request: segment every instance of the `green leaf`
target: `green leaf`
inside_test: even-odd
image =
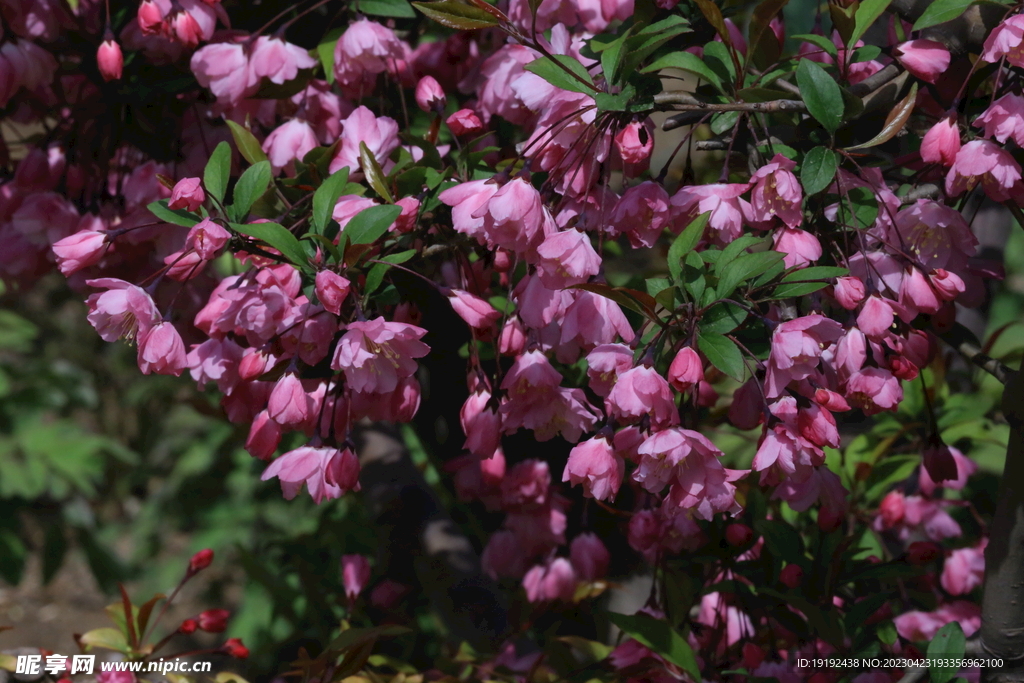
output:
[[[841,124],[844,107],[842,93],[837,83],[821,66],[807,58],[800,60],[796,73],[797,83],[809,113],[823,125],[830,133],[834,133]]]
[[[894,622],[890,620],[879,625],[877,629],[877,636],[881,642],[887,645],[892,645],[896,643],[898,639],[898,632],[895,627]]]
[[[756,277],[766,272],[783,261],[786,255],[775,251],[768,251],[741,255],[731,262],[719,276],[719,283],[716,288],[717,295],[721,298],[728,298],[739,284]],[[718,267],[716,272],[722,268]]]
[[[612,42],[604,46],[600,53],[600,59],[603,72],[610,83],[617,83],[615,76],[618,72],[622,57],[625,51],[625,43],[632,31],[633,26],[626,30]]]
[[[399,264],[404,263],[411,259],[418,253],[416,249],[412,249],[381,257],[379,260],[394,264]]]
[[[707,310],[701,317],[699,323],[699,328],[702,333],[709,333],[726,334],[737,328],[747,317],[747,312],[740,307],[729,303],[720,303]]]
[[[376,263],[367,273],[364,291],[366,295],[372,294],[382,284],[384,276],[391,267],[388,263]]]
[[[318,233],[323,234],[331,218],[335,206],[348,182],[349,168],[346,166],[329,176],[319,187],[314,194],[312,202],[313,207],[312,220],[313,226]]]
[[[231,150],[227,142],[220,142],[212,154],[205,168],[204,175],[204,188],[219,202],[223,203],[229,180],[231,167]]]
[[[268,189],[271,178],[271,166],[269,161],[260,161],[245,170],[234,187],[232,209],[236,219],[244,221],[247,217],[252,206]]]
[[[831,279],[848,275],[849,271],[845,267],[831,266],[815,266],[793,271],[784,276],[782,280],[784,282],[812,280],[813,279]]]
[[[356,4],[359,12],[370,15],[400,18],[416,18],[415,12],[410,4],[407,0],[359,0]]]
[[[644,27],[638,34],[627,39],[625,45],[626,54],[622,57],[620,69],[623,74],[632,74],[645,59],[671,40],[678,36],[691,31],[688,21],[681,16],[673,14],[667,18]]]
[[[79,637],[79,642],[84,646],[87,652],[90,648],[97,647],[127,653],[130,649],[125,635],[116,629],[107,627],[90,630]]]
[[[255,164],[261,161],[267,161],[267,157],[260,144],[253,134],[246,128],[239,124],[227,119],[227,123],[240,154],[251,164]]]
[[[774,557],[789,562],[797,562],[804,557],[804,543],[799,533],[793,526],[782,520],[761,520],[755,521],[754,526],[755,530],[764,537],[765,545]]]
[[[682,282],[683,259],[696,247],[703,235],[711,214],[710,210],[695,218],[679,235],[673,242],[668,251],[668,267],[672,278],[677,284]]]
[[[360,144],[360,160],[361,166],[369,184],[378,195],[390,204],[393,203],[393,198],[387,186],[386,178],[378,161],[370,149],[367,147],[366,143],[361,141]]]
[[[347,237],[350,244],[356,245],[373,243],[388,230],[401,213],[401,207],[393,205],[382,205],[367,208],[355,215],[346,225],[343,232]]]
[[[684,637],[664,621],[658,620],[644,614],[629,615],[607,612],[609,620],[622,631],[664,658],[683,669],[695,680],[701,680],[701,675],[694,653]]]
[[[832,40],[824,36],[815,34],[799,34],[791,37],[792,40],[797,41],[809,42],[818,47],[834,58],[838,57],[838,51],[836,46]]]
[[[936,0],[928,4],[924,12],[913,25],[912,30],[917,31],[942,23],[954,20],[964,13],[974,0]]]
[[[230,227],[238,233],[258,239],[277,250],[293,264],[302,268],[308,267],[308,258],[299,240],[288,230],[279,224],[271,222],[242,224],[231,223]]]
[[[169,209],[167,199],[151,202],[147,207],[150,212],[159,219],[172,224],[190,228],[200,222],[200,218],[189,212],[181,209]]]
[[[932,683],[947,683],[953,679],[960,668],[959,662],[964,656],[966,645],[966,639],[959,622],[953,621],[942,627],[936,634],[929,645],[927,652],[928,659],[943,665],[931,664],[929,671]],[[951,658],[954,662],[948,662]]]
[[[863,187],[856,187],[849,190],[844,201],[847,206],[852,206],[852,227],[859,229],[865,229],[870,228],[878,217],[879,207],[875,194],[871,189]]]
[[[874,466],[865,484],[867,489],[865,493],[865,499],[869,504],[879,500],[895,485],[905,480],[912,475],[921,461],[920,456],[889,456]]]
[[[663,56],[640,70],[641,73],[654,73],[666,69],[676,69],[688,72],[701,78],[708,82],[721,92],[725,92],[722,82],[718,75],[707,66],[705,62],[692,53],[681,51]]]
[[[861,0],[855,15],[855,27],[853,33],[847,43],[849,45],[855,45],[857,41],[861,38],[870,26],[877,20],[888,7],[892,0]]]
[[[317,55],[323,68],[326,80],[329,84],[333,84],[335,79],[334,62],[334,54],[338,40],[344,32],[344,28],[335,28],[328,32],[323,41],[318,44],[316,48]]]
[[[541,57],[527,64],[524,68],[560,89],[589,95],[594,94],[597,90],[590,75],[579,61],[567,55],[556,55],[552,57]]]
[[[838,165],[837,155],[833,151],[822,146],[818,146],[811,149],[805,156],[801,168],[801,182],[807,195],[814,195],[826,189],[831,183],[836,173]]]
[[[736,79],[736,68],[728,48],[723,43],[714,41],[705,45],[704,52],[704,61],[712,70],[720,76],[724,83],[733,83]]]
[[[762,0],[753,11],[750,24],[747,57],[748,62],[752,61],[762,69],[777,62],[780,55],[780,45],[774,34],[769,27],[771,22],[782,10],[788,4],[788,0]]]
[[[701,331],[698,337],[698,347],[715,367],[730,377],[739,381],[743,380],[745,368],[740,350],[732,340],[720,334],[712,333],[705,333]]]
[[[443,0],[438,2],[412,2],[414,7],[428,17],[449,28],[460,30],[470,30],[486,28],[497,26],[500,22],[495,16],[477,7],[452,0]]]
[[[593,663],[601,661],[608,657],[614,648],[609,645],[577,636],[569,636],[558,637],[557,640],[567,644],[574,650],[583,654],[587,663]]]
[[[11,529],[0,528],[0,578],[11,585],[19,585],[24,571],[28,551],[21,538]]]

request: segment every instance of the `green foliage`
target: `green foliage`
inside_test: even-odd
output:
[[[808,59],[803,59],[799,63],[796,73],[797,83],[809,113],[822,124],[829,133],[835,133],[841,124],[844,108],[842,93],[837,83],[823,68],[816,63]]]

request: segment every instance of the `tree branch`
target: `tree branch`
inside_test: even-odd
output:
[[[738,102],[715,104],[702,101],[688,93],[680,91],[670,91],[658,94],[654,96],[655,103],[673,105],[672,110],[687,112],[695,111],[702,112],[728,112],[732,111],[769,113],[787,111],[806,111],[806,106],[804,102],[795,100],[776,100],[756,103]]]

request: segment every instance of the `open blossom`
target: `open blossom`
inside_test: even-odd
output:
[[[158,374],[179,375],[187,366],[185,347],[180,335],[175,327],[170,322],[160,321],[138,336],[138,364],[144,375],[153,372]]]
[[[417,369],[416,359],[427,355],[429,347],[419,340],[426,334],[426,330],[410,324],[385,321],[381,316],[372,320],[350,323],[345,334],[338,343],[331,365],[332,369],[344,371],[347,380],[354,391],[389,392],[395,389],[400,379],[411,376]]]
[[[491,327],[502,315],[489,303],[482,298],[460,289],[451,289],[447,296],[455,312],[471,327],[475,329],[486,329]]]
[[[161,318],[154,302],[146,292],[137,286],[111,277],[86,281],[89,286],[108,289],[104,293],[90,295],[87,301],[89,310],[88,319],[104,341],[110,342],[123,338],[131,341],[147,333]]]
[[[750,204],[739,196],[749,189],[748,184],[711,184],[707,185],[682,187],[671,199],[673,222],[682,227],[688,224],[700,214],[710,211],[708,226],[712,229],[710,239],[717,244],[727,244],[742,235],[744,216],[750,213]]]
[[[249,67],[251,71],[251,79],[258,83],[261,78],[266,78],[273,83],[280,85],[296,78],[299,70],[312,68],[318,64],[317,60],[310,56],[306,50],[276,37],[259,36],[255,41],[249,61]]]
[[[568,481],[574,485],[583,484],[585,496],[601,500],[614,500],[620,486],[624,472],[624,460],[617,455],[606,437],[598,436],[575,446],[570,453],[563,475],[562,481]]]
[[[778,153],[770,162],[756,171],[750,180],[754,185],[751,195],[750,210],[751,221],[760,222],[770,222],[777,216],[790,228],[794,228],[802,222],[801,202],[803,197],[803,192],[799,181],[793,173],[796,163]]]
[[[522,582],[527,595],[527,599],[531,602],[563,601],[570,602],[573,597],[577,580],[576,574],[571,563],[566,558],[556,558],[547,565],[537,565],[530,569],[523,578]]]
[[[308,122],[298,118],[293,118],[278,127],[268,135],[262,146],[276,172],[295,160],[301,160],[311,150],[319,146],[319,141],[312,128]]]
[[[366,18],[352,23],[337,41],[334,52],[334,70],[337,81],[345,93],[357,98],[370,93],[373,88],[375,77],[382,72],[395,70],[398,60],[404,59],[405,51],[401,42],[392,30]]]
[[[640,365],[620,374],[606,400],[610,414],[625,422],[633,422],[646,415],[650,416],[653,424],[664,427],[677,424],[679,417],[668,382],[655,369]]]
[[[983,539],[976,547],[961,548],[953,551],[945,560],[940,580],[943,589],[952,595],[966,595],[983,584],[985,565],[984,551],[987,544],[987,539]]]
[[[773,239],[775,251],[785,254],[783,261],[786,268],[805,267],[811,265],[822,256],[822,248],[817,238],[809,232],[794,228],[784,227],[774,233]]]
[[[949,195],[956,196],[980,183],[986,194],[995,201],[1004,201],[1009,199],[1013,190],[1020,186],[1021,168],[1008,151],[988,140],[974,140],[963,146],[956,155],[956,159],[946,178],[945,189]]]
[[[361,169],[360,152],[360,143],[364,143],[368,149],[380,164],[384,165],[389,155],[399,146],[398,131],[398,123],[390,117],[376,117],[371,110],[361,105],[342,121],[343,127],[340,146],[336,155],[330,163],[329,170],[333,173],[347,166],[353,173]]]
[[[649,181],[645,181],[627,189],[615,204],[608,220],[609,227],[618,232],[626,233],[633,248],[652,247],[670,220],[669,204],[670,198],[662,184]]]
[[[261,478],[264,482],[275,477],[280,480],[285,499],[292,500],[305,484],[311,497],[318,505],[325,500],[336,499],[350,490],[359,490],[358,476],[359,472],[359,464],[357,456],[348,448],[341,450],[325,447],[314,447],[306,446],[286,453],[278,457],[264,470]]]
[[[593,247],[589,236],[575,229],[571,229],[548,235],[536,250],[540,258],[538,264],[541,280],[546,286],[557,289],[583,283],[600,271],[601,259]]]
[[[778,397],[790,381],[805,379],[816,370],[822,353],[826,346],[838,341],[844,330],[838,322],[816,314],[799,318],[780,324],[773,333],[765,386],[766,395],[770,398]]]
[[[985,136],[990,138],[994,138],[1004,144],[1008,139],[1012,139],[1019,145],[1024,145],[1024,97],[1013,93],[1008,93],[991,104],[982,115],[975,119],[973,126],[983,127]]]
[[[989,34],[984,43],[981,58],[988,62],[998,62],[1004,55],[1010,64],[1020,67],[1024,67],[1024,14],[1014,14],[1006,19]]]
[[[197,50],[191,58],[190,67],[200,85],[209,88],[217,100],[230,104],[237,104],[245,97],[255,93],[258,83],[251,82],[248,64],[248,55],[244,46],[239,43],[214,43]]]
[[[182,209],[193,212],[197,212],[205,200],[205,193],[202,188],[200,179],[196,177],[191,178],[185,178],[177,182],[172,190],[170,199],[168,203],[169,208],[174,209]]]

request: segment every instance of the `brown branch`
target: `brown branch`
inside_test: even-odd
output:
[[[733,111],[769,113],[787,111],[806,111],[806,106],[804,102],[795,100],[779,100],[752,103],[742,102],[735,102],[719,104],[704,102],[689,93],[678,91],[670,91],[657,94],[654,98],[656,104],[671,105],[673,110],[687,112],[693,111],[704,112],[729,112]]]

